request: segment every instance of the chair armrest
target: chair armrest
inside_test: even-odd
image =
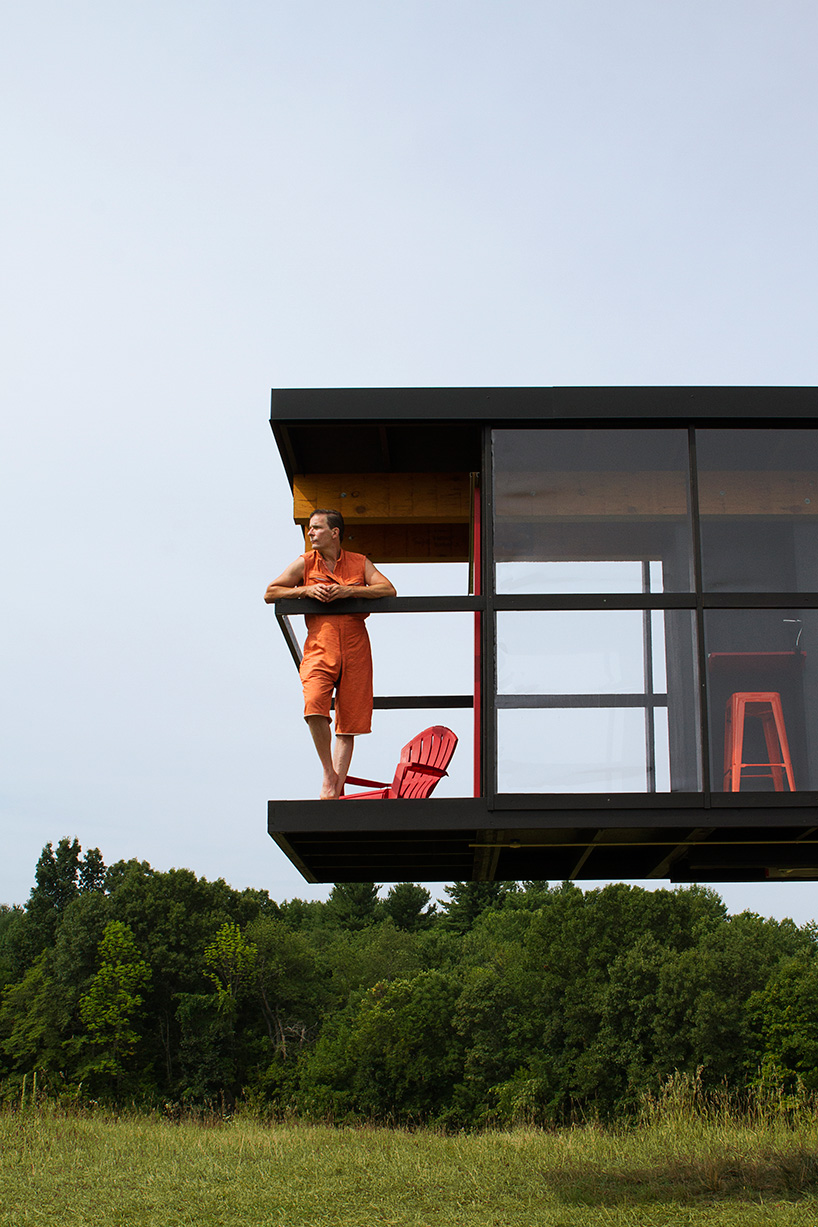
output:
[[[363,785],[370,786],[374,788],[388,788],[389,785],[380,781],[375,781],[349,775],[346,778],[345,783],[350,783],[356,785]]]
[[[411,763],[401,764],[406,770],[410,770],[433,776],[439,779],[448,775],[447,771],[428,765],[422,764],[415,762],[409,762]]]

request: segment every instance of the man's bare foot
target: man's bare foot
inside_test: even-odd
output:
[[[325,775],[320,794],[320,799],[337,799],[340,794],[338,776],[334,772],[331,776]]]

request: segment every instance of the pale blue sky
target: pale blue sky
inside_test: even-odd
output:
[[[316,767],[300,717],[297,678],[260,593],[299,548],[287,487],[267,425],[269,387],[558,384],[814,384],[816,380],[816,9],[812,0],[493,1],[151,0],[126,8],[97,0],[33,0],[6,10],[1,48],[3,440],[0,462],[3,591],[0,735],[0,901],[24,902],[42,844],[68,833],[112,860],[129,855],[285,895],[315,895],[266,837],[266,798],[312,794]],[[729,905],[807,920],[818,911],[814,886],[719,887]],[[393,717],[355,758],[362,774],[389,770],[402,737]]]

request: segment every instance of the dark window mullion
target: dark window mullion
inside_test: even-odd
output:
[[[490,813],[495,807],[497,790],[498,713],[495,699],[497,692],[497,639],[495,554],[493,429],[487,425],[483,431],[483,470],[481,488],[483,572],[482,576],[485,605],[482,618],[483,674],[482,700],[483,706],[483,795]]]
[[[650,610],[645,609],[642,614],[643,622],[643,682],[646,699],[645,712],[646,762],[646,779],[648,792],[656,792],[655,716],[652,701],[654,692],[653,675],[652,614]],[[644,593],[650,593],[650,561],[642,560],[642,584]]]
[[[699,676],[699,693],[700,743],[702,782],[702,789],[705,795],[705,805],[709,807],[711,790],[709,721],[707,683],[707,664],[704,634],[704,609],[702,599],[702,565],[696,436],[696,430],[691,427],[688,432],[689,442],[690,486],[690,514],[692,537],[694,584],[696,596],[696,630]]]

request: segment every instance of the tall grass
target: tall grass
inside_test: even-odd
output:
[[[736,1227],[777,1224],[787,1227],[813,1227],[818,1220],[818,1121],[807,1099],[798,1107],[757,1098],[749,1112],[724,1093],[706,1096],[699,1079],[675,1076],[657,1096],[646,1098],[638,1125],[608,1129],[593,1125],[550,1131],[528,1129],[453,1135],[372,1127],[356,1128],[261,1122],[248,1114],[181,1117],[67,1108],[42,1098],[0,1111],[0,1224],[75,1227],[176,1227],[353,1227],[392,1223],[414,1227],[535,1227],[540,1224],[579,1227],[702,1224]]]

